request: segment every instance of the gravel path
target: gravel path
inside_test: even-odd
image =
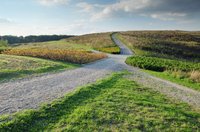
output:
[[[103,78],[107,76],[113,72],[124,70],[128,70],[134,74],[130,78],[143,85],[152,88],[161,92],[171,97],[181,100],[190,104],[200,109],[200,93],[182,86],[177,85],[164,80],[153,77],[143,72],[136,68],[131,67],[126,65],[124,62],[128,55],[134,54],[131,51],[118,40],[117,40],[115,35],[112,35],[113,39],[116,43],[116,44],[120,46],[122,50],[122,55],[111,55],[106,59],[101,60],[94,63],[89,64],[77,69],[65,71],[60,73],[51,74],[42,76],[13,81],[8,82],[0,84],[0,114],[11,113],[19,111],[25,109],[36,108],[43,103],[47,103],[50,102],[56,98],[61,97],[70,91],[75,89],[77,87],[91,83]]]

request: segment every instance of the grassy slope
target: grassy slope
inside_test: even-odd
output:
[[[194,131],[200,129],[200,112],[191,109],[188,105],[171,100],[170,100],[163,95],[150,89],[139,86],[132,81],[123,77],[123,74],[114,74],[113,76],[98,82],[98,83],[84,87],[76,91],[65,96],[64,98],[57,100],[50,104],[42,107],[38,110],[31,110],[19,113],[12,116],[12,120],[9,116],[0,116],[0,131],[35,131],[42,130],[51,131],[49,130],[59,131],[63,130],[68,131],[130,131],[136,130],[147,131]]]
[[[66,40],[60,40],[58,41],[53,41],[45,42],[31,43],[25,44],[21,44],[18,46],[17,46],[13,48],[19,49],[23,48],[28,49],[56,49],[67,50],[65,49],[72,50],[90,51],[91,49],[91,47],[89,46],[77,44],[70,43],[65,41]]]
[[[42,49],[40,48],[47,49],[45,48],[52,49],[57,49],[80,50],[89,51],[94,50],[92,49],[103,51],[101,52],[114,53],[119,53],[120,51],[120,50],[113,42],[110,36],[112,34],[110,33],[102,33],[98,34],[91,34],[79,36],[69,38],[57,41],[44,42],[36,43],[20,44],[20,45],[13,48],[21,48]]]
[[[77,67],[77,65],[61,62],[57,62],[48,60],[40,59],[29,57],[14,56],[10,55],[6,55],[0,54],[0,81],[4,80],[11,79],[19,77],[24,77],[22,76],[38,73],[43,73],[48,72],[55,71],[63,69],[67,69]]]
[[[115,45],[111,38],[111,34],[113,33],[98,33],[94,34],[89,34],[80,36],[72,37],[65,40],[70,43],[83,45],[88,46],[96,50],[103,51],[101,52],[114,53],[120,53],[120,51],[119,47]]]
[[[146,72],[154,76],[170,81],[184,86],[200,91],[200,83],[195,83],[190,80],[186,78],[179,78],[175,77],[169,73],[167,72],[159,72],[147,70],[143,70]]]
[[[139,31],[133,32],[135,31],[131,31],[129,32],[123,32],[119,34],[118,33],[118,38],[126,44],[131,49],[138,55],[145,56],[150,56],[162,58],[166,58],[176,60],[184,60],[195,61],[199,62],[200,52],[200,45],[199,47],[200,41],[200,33],[198,32],[192,32],[170,31]],[[164,79],[169,80],[182,85],[196,89],[200,89],[199,84],[186,79],[187,81],[184,80],[180,78],[175,78],[171,75],[160,72],[153,72],[152,70],[151,74]]]
[[[120,39],[139,55],[155,56],[164,58],[181,59],[189,59],[193,61],[195,60],[199,60],[200,54],[200,45],[199,47],[200,39],[200,33],[192,32],[171,31],[135,31],[129,32],[123,32],[119,34],[118,35]]]

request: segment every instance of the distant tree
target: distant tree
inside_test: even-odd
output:
[[[8,35],[6,36],[0,36],[0,40],[7,40],[9,44],[22,43],[38,42],[52,41],[57,40],[68,38],[73,36],[63,35],[42,35],[38,36],[32,35],[24,37],[22,36],[19,37],[15,36]]]

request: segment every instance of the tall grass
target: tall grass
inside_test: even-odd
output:
[[[178,59],[185,59],[195,61],[200,61],[200,45],[199,47],[200,41],[200,33],[189,32],[173,31],[134,31],[130,32],[123,32],[119,34],[118,34],[120,39],[139,55],[153,56],[165,58]]]
[[[13,55],[26,56],[36,57],[41,58],[55,60],[70,62],[72,63],[83,64],[95,61],[106,57],[106,55],[101,53],[94,53],[83,51],[78,51],[72,50],[74,51],[68,50],[63,50],[57,49],[53,50],[49,49],[11,49],[13,50],[8,50],[3,52],[3,54]]]

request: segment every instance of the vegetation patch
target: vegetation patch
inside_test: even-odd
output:
[[[41,58],[55,60],[63,61],[68,62],[79,64],[83,64],[95,61],[101,59],[108,57],[104,54],[100,53],[95,53],[83,51],[70,50],[50,49],[11,49],[13,50],[8,50],[3,52],[3,54],[13,55],[26,56],[36,57]]]
[[[53,41],[45,42],[31,43],[27,43],[21,44],[12,48],[17,49],[52,49],[67,50],[71,50],[86,51],[90,51],[92,48],[88,46],[84,45],[71,43],[67,42],[64,40],[61,40],[57,41]]]
[[[147,72],[158,77],[174,82],[178,84],[182,85],[195,89],[200,90],[200,63],[194,63],[186,61],[174,60],[160,58],[154,57],[136,56],[131,57],[127,58],[126,62],[127,64],[151,71],[145,71]]]
[[[200,41],[200,33],[198,32],[194,32],[174,31],[132,31],[128,32],[121,32],[118,36],[121,41],[122,41],[131,49],[138,55],[152,56],[157,57],[167,58],[174,59],[185,59],[193,61],[199,61],[200,55],[200,45],[199,47]]]
[[[1,40],[0,41],[0,53],[1,53],[7,49],[8,49],[8,45],[7,41]]]
[[[21,77],[25,77],[23,76],[39,73],[43,73],[47,72],[56,71],[64,69],[68,69],[77,67],[79,65],[69,64],[71,63],[58,62],[47,60],[35,58],[18,56],[0,54],[0,79],[1,81],[4,80],[16,78]]]
[[[121,52],[119,52],[120,50],[113,41],[111,37],[112,33],[97,33],[95,34],[91,34],[79,36],[73,37],[66,39],[67,42],[77,44],[88,46],[96,50],[102,51],[103,52],[115,54],[119,54]]]
[[[116,47],[111,47],[101,48],[95,49],[98,50],[99,50],[99,51],[108,53],[113,54],[120,54],[120,48],[115,46]]]
[[[170,81],[178,84],[181,85],[197,90],[199,90],[200,92],[200,81],[196,81],[190,78],[189,76],[192,76],[187,74],[189,73],[182,73],[181,71],[173,72],[171,71],[159,72],[147,70],[144,71],[154,76]],[[200,78],[198,75],[198,79]]]
[[[30,110],[12,115],[0,116],[0,131],[164,131],[197,131],[200,127],[200,112],[193,110],[186,104],[181,103],[168,99],[163,95],[150,89],[139,86],[134,82],[123,77],[124,74],[114,74],[113,76],[98,82],[98,83],[87,86],[65,96],[65,97],[51,103],[42,107],[38,110]]]
[[[129,57],[126,61],[127,64],[138,67],[144,69],[156,71],[163,71],[170,70],[175,71],[179,70],[184,71],[188,71],[199,70],[200,72],[200,63],[195,63],[184,61],[173,60],[160,58],[154,57],[137,56],[132,56],[134,57]]]

